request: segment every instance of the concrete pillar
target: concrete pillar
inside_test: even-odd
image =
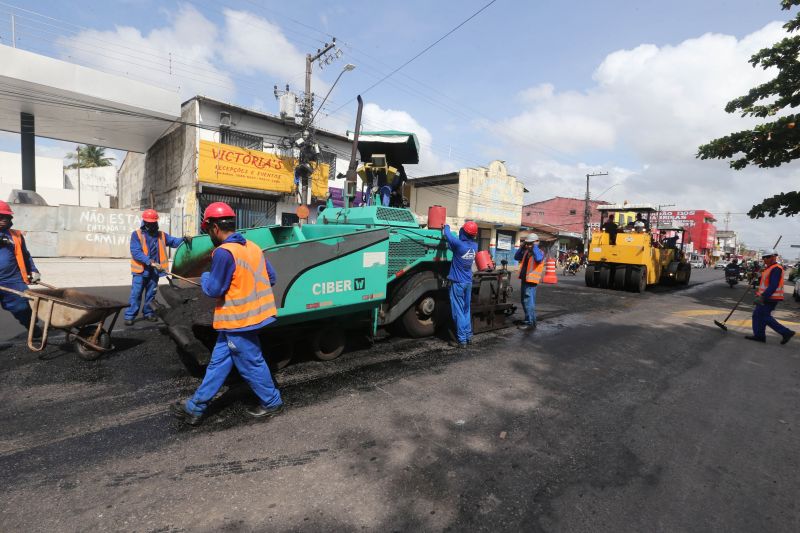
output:
[[[34,114],[24,113],[20,113],[21,129],[21,156],[22,178],[22,190],[36,191],[35,162],[35,131]]]

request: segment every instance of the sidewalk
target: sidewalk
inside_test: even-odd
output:
[[[131,285],[130,259],[74,258],[34,258],[35,263],[41,274],[43,282],[59,287],[102,287]]]

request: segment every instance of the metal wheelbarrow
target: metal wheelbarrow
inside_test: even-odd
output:
[[[85,360],[96,360],[104,353],[112,351],[114,347],[111,342],[111,333],[120,313],[128,304],[95,296],[73,289],[59,288],[39,282],[45,289],[18,291],[3,287],[0,290],[28,299],[33,312],[28,331],[27,345],[33,352],[39,352],[46,348],[50,327],[67,332],[67,341],[73,344],[79,357]],[[37,347],[34,343],[34,333],[38,319],[43,322],[41,341]],[[106,329],[105,325],[110,316],[110,323]]]

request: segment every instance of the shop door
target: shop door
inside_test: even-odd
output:
[[[514,246],[516,236],[516,232],[498,230],[496,240],[495,263],[499,265],[503,259],[511,263],[513,262]]]
[[[250,228],[271,225],[275,225],[277,206],[275,201],[258,198],[249,198],[222,194],[208,193],[201,193],[198,197],[201,216],[207,206],[214,202],[225,202],[235,211],[236,215],[238,228]]]

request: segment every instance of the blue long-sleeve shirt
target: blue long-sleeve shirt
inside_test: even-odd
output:
[[[140,230],[144,237],[149,253],[145,255],[136,231],[132,232],[130,242],[130,252],[133,259],[145,265],[144,272],[140,275],[148,277],[156,273],[150,266],[152,263],[159,264],[158,245],[158,234],[152,235],[145,230],[143,225]],[[165,232],[164,233],[166,247],[177,248],[184,241],[180,238],[171,236]],[[162,272],[158,274],[161,278],[167,274]]]
[[[208,296],[214,298],[221,298],[228,290],[236,267],[233,255],[227,250],[219,247],[213,254],[210,271],[202,274],[201,279],[202,290]],[[261,323],[243,328],[224,330],[222,331],[249,331],[261,328],[275,321],[275,317],[269,317]],[[236,243],[244,245],[247,240],[238,232],[230,235],[223,243]],[[271,286],[275,285],[277,278],[276,274],[269,260],[265,258],[267,271]]]
[[[22,276],[16,258],[14,244],[9,245],[4,245],[0,246],[0,283],[4,284],[11,283],[17,283],[22,281]],[[24,263],[28,273],[37,272],[38,271],[27,248],[24,237],[22,239],[22,251]],[[0,234],[1,235],[11,240],[11,233],[7,230],[2,230]],[[28,280],[23,280],[26,284]]]
[[[449,247],[453,253],[453,257],[448,277],[452,281],[456,283],[472,283],[472,267],[478,247],[477,242],[470,238],[463,230],[463,228],[459,230],[459,235],[457,238],[450,230],[449,225],[444,225],[442,232],[447,241]]]
[[[765,300],[769,299],[778,287],[780,281],[783,274],[783,268],[774,268],[770,273],[769,279],[767,287],[761,296]]]

